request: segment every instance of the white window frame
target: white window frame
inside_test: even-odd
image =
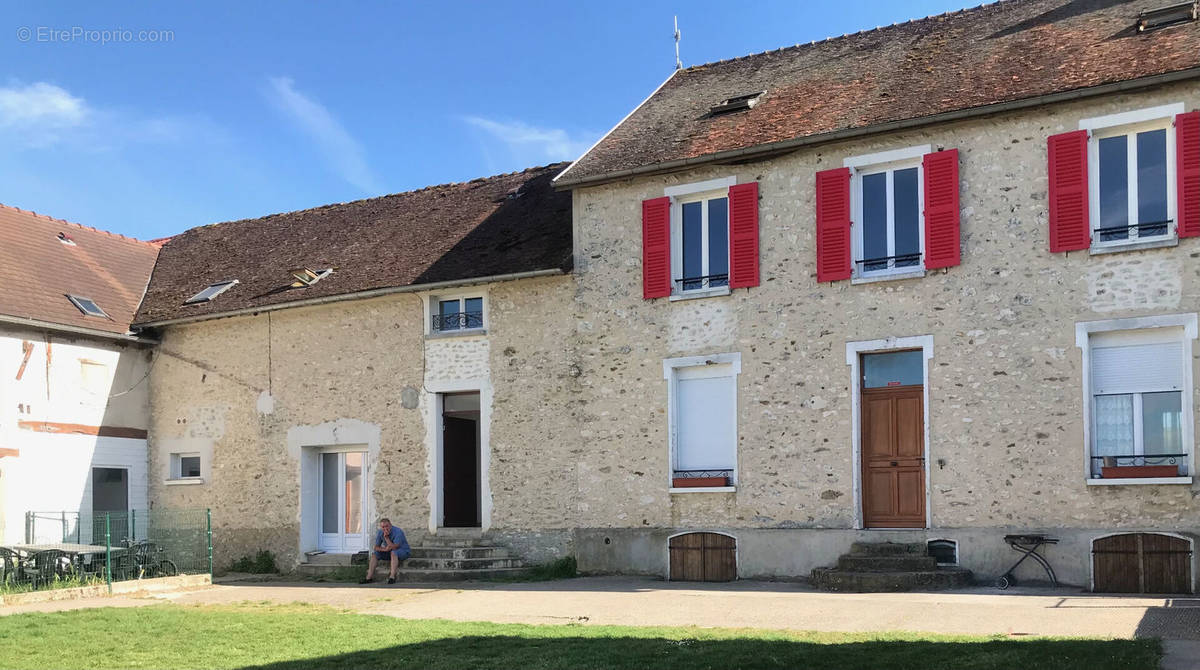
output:
[[[933,151],[931,144],[917,146],[845,158],[843,165],[850,169],[851,178],[852,274],[852,284],[923,277],[925,273],[925,217],[923,157]],[[919,263],[914,266],[889,268],[866,272],[858,261],[862,259],[865,246],[863,238],[865,227],[863,223],[863,177],[887,172],[887,216],[888,256],[895,256],[893,171],[915,167],[917,172]]]
[[[175,481],[190,481],[203,482],[204,464],[202,455],[198,452],[174,452],[170,454],[170,480]],[[200,460],[201,475],[193,477],[182,475],[182,459],[193,457]]]
[[[1172,246],[1178,243],[1177,224],[1176,144],[1174,134],[1174,117],[1186,110],[1184,103],[1179,102],[1149,108],[1085,119],[1079,121],[1079,128],[1088,132],[1088,160],[1089,212],[1091,243],[1090,253],[1095,254],[1144,248]],[[1166,161],[1167,217],[1169,221],[1166,234],[1139,238],[1137,228],[1130,228],[1129,239],[1102,242],[1097,231],[1100,226],[1099,140],[1115,136],[1128,135],[1127,163],[1128,220],[1131,224],[1137,220],[1136,133],[1159,129],[1166,129]]]
[[[448,293],[435,293],[429,294],[424,302],[425,310],[425,334],[430,337],[446,337],[465,336],[486,334],[490,326],[489,311],[489,299],[486,291],[480,288],[476,290],[465,290]],[[432,319],[434,315],[440,315],[440,302],[458,300],[460,304],[460,311],[465,308],[465,299],[478,298],[482,299],[482,327],[444,330],[434,330],[432,326]]]
[[[1197,313],[1188,313],[1085,322],[1076,323],[1076,346],[1081,349],[1082,357],[1083,425],[1084,444],[1083,455],[1084,477],[1088,485],[1120,485],[1191,484],[1195,472],[1193,374],[1193,341],[1197,338],[1198,322]],[[1092,478],[1092,439],[1094,415],[1091,375],[1092,363],[1092,336],[1096,334],[1149,329],[1182,329],[1183,354],[1181,363],[1183,367],[1184,379],[1181,402],[1183,415],[1183,449],[1186,454],[1187,476],[1156,478],[1114,478],[1106,479]]]
[[[730,492],[735,491],[738,481],[738,430],[737,426],[738,406],[737,380],[741,370],[741,353],[724,353],[704,356],[695,356],[667,359],[663,360],[663,372],[668,384],[668,410],[669,458],[667,473],[667,485],[669,493],[693,493]],[[726,374],[713,374],[712,377],[733,377],[734,400],[729,410],[735,436],[734,445],[734,461],[731,465],[730,485],[717,487],[688,487],[676,488],[672,486],[678,447],[678,389],[679,373],[684,370],[701,368],[718,365],[730,365],[730,371]]]
[[[731,292],[729,286],[713,287],[684,290],[681,283],[677,280],[682,278],[683,257],[682,230],[682,204],[705,201],[716,198],[724,197],[728,200],[730,187],[738,183],[735,175],[706,181],[668,187],[664,188],[664,195],[671,199],[670,215],[671,271],[671,294],[668,300],[676,300],[727,295]],[[708,264],[708,206],[703,207],[703,230],[702,254],[704,265]],[[732,242],[731,235],[727,230],[727,255]],[[727,226],[731,223],[732,213],[730,209],[727,215]],[[732,270],[731,263],[727,262],[727,267]]]
[[[69,300],[84,316],[98,318],[111,318],[95,300],[87,297],[68,294],[67,296]],[[85,301],[95,308],[95,311],[88,309],[84,303]]]

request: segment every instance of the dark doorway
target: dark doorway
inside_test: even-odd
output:
[[[128,510],[129,482],[127,469],[119,468],[93,467],[92,472],[92,495],[93,541],[101,544],[105,542],[106,531],[109,535],[109,541],[115,543],[133,536],[129,527]]]
[[[480,441],[479,424],[480,418],[478,393],[459,393],[443,395],[442,432],[442,527],[480,527]]]

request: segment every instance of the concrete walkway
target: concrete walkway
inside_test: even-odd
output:
[[[1165,669],[1200,668],[1186,663],[1200,645],[1200,599],[1093,595],[1067,590],[1016,588],[1003,592],[985,586],[952,592],[866,594],[839,594],[816,592],[801,584],[743,581],[726,584],[668,583],[646,578],[598,577],[535,583],[477,583],[439,587],[377,584],[366,586],[304,582],[253,582],[220,584],[206,588],[139,599],[119,597],[2,608],[0,614],[111,606],[137,606],[167,600],[182,604],[231,604],[245,601],[300,602],[323,604],[359,612],[406,618],[442,618],[455,620],[557,624],[572,622],[591,624],[730,627],[856,632],[909,631],[940,633],[1119,637],[1161,637],[1173,641]]]

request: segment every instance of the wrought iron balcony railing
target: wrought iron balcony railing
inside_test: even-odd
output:
[[[729,275],[726,273],[705,276],[681,278],[674,281],[679,284],[681,291],[688,291],[728,286]]]
[[[1139,237],[1149,237],[1165,235],[1168,233],[1168,226],[1174,221],[1169,219],[1164,221],[1137,223],[1126,225],[1101,227],[1096,229],[1101,241],[1108,241],[1128,239],[1128,231],[1137,230]]]
[[[911,267],[915,267],[919,265],[921,260],[921,253],[917,253],[905,254],[865,259],[855,261],[860,267],[862,272],[874,272],[894,268]]]
[[[432,322],[431,327],[434,332],[440,332],[483,328],[483,312],[456,312],[458,313],[436,314],[432,315]]]
[[[1128,455],[1113,455],[1091,456],[1092,470],[1092,476],[1096,478],[1103,478],[1103,468],[1122,467],[1155,466],[1176,466],[1179,476],[1187,476],[1187,454],[1152,454],[1136,455],[1130,454]]]

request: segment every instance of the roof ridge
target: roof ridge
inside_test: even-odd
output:
[[[529,167],[525,169],[479,177],[464,181],[450,182],[425,186],[411,190],[389,193],[351,200],[322,204],[300,209],[269,213],[265,215],[215,222],[194,227],[188,230],[213,227],[228,224],[263,220],[278,216],[298,214],[318,211],[328,208],[337,207],[397,196],[415,194],[438,189],[467,185],[512,176],[547,170],[562,165],[571,163],[569,160],[555,162],[544,165]],[[164,244],[178,234],[152,241]]]
[[[33,210],[27,210],[14,206],[0,203],[0,208],[6,209],[48,220],[57,223],[72,226],[81,229],[103,234],[144,245],[153,246],[157,246],[151,241],[146,241],[109,231],[40,213]]]
[[[992,8],[1004,4],[1014,4],[1020,0],[994,0],[972,7],[966,7],[941,13],[894,23],[835,36],[828,36],[820,40],[813,40],[807,43],[802,43],[751,53],[741,56],[693,65],[683,68],[685,72],[690,70],[731,63],[769,54],[778,53],[789,50],[811,47],[829,42],[886,30],[964,13],[977,11],[987,8]]]

